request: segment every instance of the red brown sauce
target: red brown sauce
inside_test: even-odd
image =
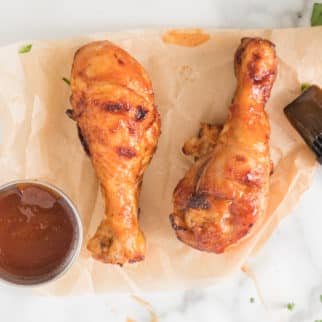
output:
[[[172,44],[187,47],[196,47],[206,42],[210,39],[210,35],[205,33],[204,33],[202,29],[176,29],[172,30],[168,30],[162,37],[163,42],[170,44]]]
[[[0,267],[1,273],[11,276],[15,276],[19,279],[28,279],[40,276],[45,276],[58,269],[67,257],[73,245],[74,233],[73,215],[72,210],[64,199],[52,190],[41,185],[31,183],[26,184],[19,184],[11,186],[0,193]]]

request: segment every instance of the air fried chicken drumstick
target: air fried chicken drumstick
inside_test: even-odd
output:
[[[277,60],[274,46],[270,41],[258,38],[243,38],[235,56],[235,73],[237,80],[237,88],[229,112],[228,118],[223,128],[219,134],[217,128],[211,128],[203,125],[202,134],[198,140],[191,141],[185,145],[184,152],[189,153],[196,156],[196,149],[201,147],[200,157],[178,184],[174,192],[174,212],[169,217],[179,239],[190,246],[199,250],[217,253],[221,253],[247,235],[255,223],[262,217],[266,207],[271,165],[269,147],[270,128],[268,118],[264,108],[277,74]],[[207,136],[212,140],[209,144],[205,144]]]
[[[140,188],[144,171],[154,154],[160,132],[160,118],[155,106],[152,86],[147,74],[138,62],[122,49],[107,41],[98,41],[83,46],[75,53],[71,77],[71,87],[72,91],[71,104],[73,108],[69,114],[77,123],[80,138],[90,157],[100,184],[106,205],[105,215],[95,234],[89,241],[87,246],[93,257],[103,262],[123,265],[121,264],[143,260],[145,255],[145,240],[138,223],[138,203]]]

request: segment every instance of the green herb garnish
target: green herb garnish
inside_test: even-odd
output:
[[[314,3],[313,9],[312,11],[311,22],[311,26],[318,26],[322,25],[322,3]]]
[[[292,311],[294,309],[295,305],[294,303],[288,303],[287,306],[286,306],[289,311]]]
[[[301,86],[301,92],[303,92],[309,88],[310,86],[311,88],[311,84],[309,83],[302,83]]]
[[[322,322],[322,320],[315,320],[315,322]]]
[[[62,77],[62,79],[66,84],[70,86],[71,85],[70,80],[64,77]]]
[[[322,302],[322,293],[320,296],[320,302]]]
[[[254,303],[255,301],[256,300],[252,297],[249,299],[250,303]]]
[[[28,45],[21,46],[18,52],[21,54],[30,52],[32,47],[32,44],[26,44]]]

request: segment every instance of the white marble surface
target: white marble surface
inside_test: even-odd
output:
[[[145,294],[136,294],[151,303],[159,322],[218,322],[285,322],[313,322],[322,318],[322,304],[319,299],[322,292],[322,252],[320,248],[322,241],[322,208],[318,199],[322,191],[322,168],[318,168],[312,187],[305,195],[295,211],[283,221],[258,256],[251,265],[257,279],[257,283],[241,272],[217,285],[211,285],[207,288],[180,292]],[[88,32],[135,28],[145,26],[201,26],[235,28],[270,28],[308,26],[313,1],[297,0],[232,0],[228,1],[216,0],[165,0],[161,1],[141,0],[121,0],[117,1],[99,0],[84,1],[76,0],[63,1],[27,0],[1,1],[0,14],[1,27],[0,34],[0,45],[22,39],[49,38],[67,37]],[[66,298],[47,298],[32,296],[29,290],[20,290],[4,287],[0,287],[0,321],[48,322],[93,321],[97,322],[108,321],[125,322],[128,316],[137,322],[153,321],[148,310],[128,295],[112,294]],[[286,309],[287,302],[294,302],[296,307],[291,311]],[[250,303],[251,296],[255,299],[255,303]]]

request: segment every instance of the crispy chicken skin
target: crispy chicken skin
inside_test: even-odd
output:
[[[174,211],[170,216],[170,220],[178,238],[190,246],[199,250],[217,253],[222,253],[230,246],[235,245],[242,238],[248,234],[253,226],[265,213],[269,186],[269,179],[271,167],[269,148],[270,127],[267,114],[264,110],[265,104],[270,95],[271,89],[276,77],[277,69],[277,60],[274,46],[270,41],[258,38],[243,38],[235,56],[235,75],[237,79],[237,87],[234,98],[230,107],[227,121],[219,134],[215,131],[208,131],[208,135],[200,135],[198,139],[185,143],[184,152],[199,158],[178,184],[174,192]],[[210,143],[206,145],[207,137]]]
[[[160,118],[154,103],[154,96],[151,83],[147,74],[138,62],[125,51],[108,41],[97,41],[81,47],[75,54],[71,76],[71,86],[72,92],[71,101],[72,109],[69,114],[77,123],[79,136],[86,152],[90,157],[101,187],[106,206],[105,215],[95,234],[88,243],[87,247],[93,257],[103,262],[121,265],[128,262],[140,261],[144,259],[146,249],[144,236],[139,227],[138,218],[139,207],[138,202],[143,173],[150,161],[155,151],[160,131]]]

